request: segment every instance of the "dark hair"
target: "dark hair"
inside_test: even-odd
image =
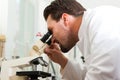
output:
[[[75,0],[53,0],[55,1],[51,2],[51,4],[45,8],[44,13],[44,17],[46,21],[49,15],[51,15],[51,16],[54,20],[59,21],[63,13],[67,13],[74,16],[78,16],[82,14],[80,13],[84,14],[83,13],[86,9],[79,3]]]

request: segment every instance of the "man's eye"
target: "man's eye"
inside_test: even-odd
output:
[[[52,31],[48,29],[48,30],[52,35]]]

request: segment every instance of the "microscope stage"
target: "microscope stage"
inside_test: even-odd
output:
[[[46,72],[40,71],[19,71],[21,72],[16,72],[17,77],[18,76],[22,76],[35,77],[43,77],[41,78],[51,77],[51,74]]]

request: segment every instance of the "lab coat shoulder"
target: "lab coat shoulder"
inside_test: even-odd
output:
[[[120,44],[120,22],[119,24],[120,18],[120,9],[113,7],[103,7],[101,8],[97,8],[98,10],[95,9],[96,12],[91,20],[90,25],[89,23],[88,36],[87,34],[90,45],[89,47],[90,49],[90,56],[85,56],[87,57],[86,61],[87,67],[87,71],[86,75],[85,80],[119,80],[120,78],[118,75],[120,75],[120,69],[118,67],[120,64],[117,63],[119,59],[120,58],[116,55],[120,55],[120,48],[119,50]],[[111,13],[111,9],[113,9],[112,11]]]

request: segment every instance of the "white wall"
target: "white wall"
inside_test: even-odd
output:
[[[92,8],[103,5],[111,5],[115,6],[120,7],[120,0],[76,0],[79,2],[84,6],[87,8]]]
[[[8,10],[8,0],[0,0],[0,34],[4,34],[5,35],[7,31],[7,24]]]

